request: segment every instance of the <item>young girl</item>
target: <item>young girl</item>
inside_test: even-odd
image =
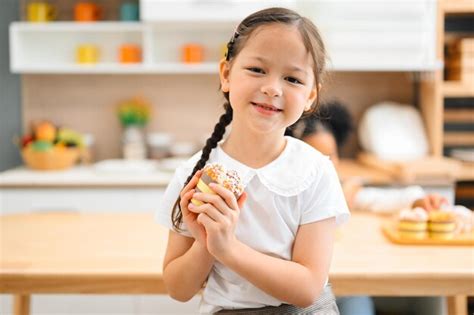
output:
[[[204,148],[177,170],[166,191],[157,219],[171,229],[163,269],[163,278],[169,294],[178,301],[187,301],[200,291],[204,284],[200,313],[296,314],[339,314],[328,281],[328,274],[333,248],[335,227],[348,219],[349,214],[335,170],[330,160],[303,142],[284,135],[285,129],[299,119],[304,112],[309,113],[317,107],[326,58],[324,45],[316,28],[309,20],[288,9],[272,8],[253,13],[241,22],[229,43],[226,59],[220,62],[220,75],[221,89],[227,101],[224,105],[225,112],[220,118]],[[202,169],[207,163],[219,163],[239,173],[246,188],[238,201],[230,191],[218,185],[210,186],[217,194],[196,193],[195,188]],[[226,127],[230,123],[232,128],[227,138],[221,143]],[[205,204],[197,207],[189,202],[193,197]]]

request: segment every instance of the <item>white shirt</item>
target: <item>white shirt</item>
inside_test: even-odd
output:
[[[219,145],[211,152],[208,163],[220,163],[227,169],[236,170],[242,178],[248,197],[241,210],[235,233],[239,240],[259,252],[286,260],[292,260],[292,248],[299,226],[335,216],[337,225],[345,222],[350,216],[336,172],[331,161],[308,144],[291,137],[285,137],[288,142],[279,157],[263,167],[256,169],[251,168],[232,158],[223,151]],[[265,306],[277,306],[284,303],[262,291],[230,269],[216,261],[210,273],[202,296],[200,313],[212,313],[224,309],[257,308]],[[172,208],[186,180],[200,156],[200,151],[178,169],[166,190],[163,203],[156,216],[157,221],[172,229],[171,216]],[[189,232],[183,231],[183,235],[190,236]]]

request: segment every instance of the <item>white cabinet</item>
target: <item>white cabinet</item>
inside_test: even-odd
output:
[[[277,6],[279,7],[296,8],[296,0],[281,0],[277,1],[273,0],[183,0],[141,0],[140,3],[141,20],[146,21],[158,22],[169,21],[175,22],[175,21],[198,22],[204,21],[219,22],[230,22],[237,23],[252,13],[265,8]]]
[[[334,69],[345,71],[371,70],[404,71],[420,71],[440,69],[442,65],[436,58],[437,0],[415,0],[407,1],[385,0],[335,0],[331,1],[325,0],[304,1],[298,1],[298,10],[311,18],[320,30],[327,48]]]
[[[79,187],[77,188],[55,188],[39,187],[37,188],[0,188],[0,214],[36,211],[79,211],[83,212],[94,211],[109,212],[128,211],[147,211],[151,212],[156,210],[162,199],[164,192],[164,188],[137,188],[133,187],[115,188],[106,187],[96,188]]]
[[[10,68],[13,73],[105,73],[118,74],[141,73],[159,73],[163,74],[178,73],[217,73],[217,63],[222,56],[222,47],[227,41],[233,30],[232,24],[224,22],[214,23],[181,24],[175,23],[108,22],[85,23],[65,22],[60,22],[37,24],[26,22],[15,22],[10,25]],[[180,62],[182,45],[190,42],[198,42],[205,47],[204,62],[195,64],[187,64]],[[75,59],[77,47],[82,44],[92,44],[98,47],[100,56],[98,64],[78,64]],[[121,64],[118,60],[119,49],[121,45],[130,43],[140,46],[142,50],[143,60],[139,63]]]
[[[151,171],[111,171],[101,170],[97,167],[87,166],[77,166],[67,170],[53,171],[37,171],[22,167],[0,173],[0,213],[6,213],[30,211],[41,211],[45,210],[52,211],[62,210],[77,211],[154,211],[160,203],[167,185],[174,173],[155,170]]]
[[[118,49],[122,43],[134,43],[143,47],[144,39],[143,25],[139,23],[128,22],[124,23],[105,22],[96,24],[63,22],[47,23],[37,23],[20,22],[10,24],[10,63],[12,72],[46,72],[93,71],[115,67],[118,63]],[[97,66],[93,65],[82,65],[76,64],[76,48],[82,44],[93,44],[99,47],[100,62]],[[145,64],[150,61],[144,60]]]
[[[222,49],[229,39],[233,31],[233,24],[226,22],[170,23],[112,22],[99,22],[88,24],[69,22],[61,22],[47,23],[38,25],[26,22],[15,22],[10,25],[10,70],[15,73],[157,73],[165,74],[180,73],[217,73],[217,63],[223,56]],[[204,59],[202,63],[188,64],[181,62],[181,47],[187,43],[200,43],[204,48]],[[118,60],[119,49],[121,45],[130,43],[140,46],[142,50],[143,60],[139,63],[121,64]],[[99,62],[92,64],[76,64],[76,48],[82,44],[92,44],[98,47],[100,56]]]

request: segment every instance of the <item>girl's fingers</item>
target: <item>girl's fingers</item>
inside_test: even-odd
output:
[[[185,201],[185,205],[190,199],[192,199],[193,194],[195,193],[195,189],[192,189],[190,190],[183,195],[182,200]]]
[[[197,171],[189,182],[182,190],[180,194],[181,198],[183,198],[183,195],[191,189],[192,189],[196,186],[202,172],[200,169],[199,171]]]
[[[200,213],[197,218],[197,222],[201,224],[205,227],[206,231],[211,228],[215,225],[215,221],[210,218],[206,213]]]
[[[200,214],[205,214],[214,221],[217,222],[223,222],[228,219],[226,219],[226,218],[220,211],[210,204],[207,203],[200,206],[190,205],[190,211]]]
[[[228,215],[231,210],[226,203],[219,195],[206,193],[195,193],[192,197],[196,199],[203,202],[203,203],[207,203],[211,204],[220,211],[223,215]]]
[[[239,209],[242,209],[243,206],[246,201],[248,196],[246,192],[244,191],[241,195],[237,201],[237,202]]]
[[[192,195],[194,192],[194,188],[196,185],[198,180],[199,180],[202,170],[198,170],[194,175],[187,185],[185,185],[185,186],[180,193],[180,206],[181,210],[183,213],[185,215],[189,213],[189,211],[187,208],[189,201],[192,197]]]
[[[220,185],[214,183],[210,183],[209,186],[211,189],[224,199],[229,208],[236,210],[239,209],[235,196],[231,191],[227,189]]]
[[[182,195],[180,203],[181,211],[184,213],[182,214],[186,214],[189,212],[188,205],[190,204],[190,200],[195,192],[195,189],[192,189]]]

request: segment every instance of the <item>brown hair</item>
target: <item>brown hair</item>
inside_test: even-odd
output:
[[[275,23],[280,23],[295,26],[299,31],[302,37],[306,49],[310,53],[314,63],[313,69],[316,87],[318,88],[322,80],[325,71],[326,59],[326,53],[324,45],[318,30],[314,24],[308,19],[289,9],[283,8],[269,8],[254,13],[245,18],[238,26],[227,46],[226,60],[232,63],[233,59],[237,56],[242,49],[252,33],[260,26]],[[225,132],[226,127],[232,121],[233,111],[229,99],[229,92],[223,92],[224,96],[227,100],[224,104],[225,113],[221,115],[219,122],[215,125],[214,130],[211,136],[206,142],[199,160],[196,164],[185,182],[184,186],[190,181],[196,172],[204,167],[209,157],[211,152],[222,138]],[[180,206],[180,195],[173,206],[172,217],[173,227],[179,232],[182,221],[182,212]],[[316,99],[307,113],[315,111],[319,103],[319,92]]]

